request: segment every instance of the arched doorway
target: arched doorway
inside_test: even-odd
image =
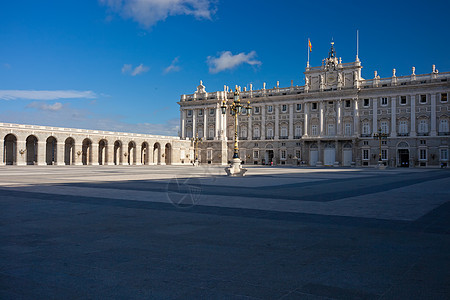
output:
[[[171,163],[171,146],[168,142],[165,146],[165,163],[166,165],[170,165]]]
[[[265,164],[270,165],[274,160],[274,156],[273,145],[271,144],[267,144],[266,147],[264,159],[263,164]]]
[[[17,140],[16,136],[12,134],[9,134],[5,136],[4,141],[4,161],[6,165],[15,165],[17,161]]]
[[[143,142],[141,146],[141,164],[146,165],[148,165],[149,161],[148,152],[148,147],[149,147],[147,142]]]
[[[26,161],[27,165],[33,165],[37,164],[37,159],[38,151],[37,147],[38,139],[33,135],[31,135],[27,137],[26,142],[26,155],[27,159]]]
[[[92,163],[92,141],[89,139],[87,138],[83,140],[82,147],[82,164],[85,165],[91,165]]]
[[[352,160],[352,147],[351,143],[345,143],[343,147],[343,166],[351,166]]]
[[[398,162],[397,166],[400,167],[409,167],[409,156],[410,158],[409,149],[409,144],[403,141],[404,142],[400,142],[397,146],[398,158]]]
[[[319,154],[318,147],[317,143],[314,143],[310,145],[309,165],[312,166],[316,166],[319,158]]]
[[[99,141],[98,158],[99,165],[105,165],[107,162],[107,140],[103,139]]]
[[[46,143],[46,164],[48,165],[52,165],[56,164],[57,154],[57,141],[55,137],[51,136],[47,138]]]
[[[64,161],[65,165],[70,165],[74,164],[75,160],[75,142],[73,138],[70,137],[65,140],[64,155]]]
[[[117,165],[121,164],[122,162],[122,142],[120,141],[115,141],[114,146],[114,164]]]
[[[155,143],[154,145],[153,154],[153,162],[158,165],[161,164],[161,159],[160,161],[161,153],[161,148],[159,143]]]
[[[128,144],[128,165],[135,165],[136,163],[136,144],[132,141],[131,140]]]

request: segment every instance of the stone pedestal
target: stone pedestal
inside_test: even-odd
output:
[[[198,159],[193,162],[193,166],[194,166],[198,167],[199,165],[199,160]]]
[[[386,165],[381,161],[378,161],[376,168],[382,170],[386,169]]]
[[[230,166],[230,167],[225,168],[225,170],[228,176],[245,176],[245,172],[247,172],[247,169],[242,168],[241,165],[241,160],[238,158],[233,158],[232,163]]]

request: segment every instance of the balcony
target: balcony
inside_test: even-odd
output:
[[[398,133],[397,136],[409,136],[409,133]]]
[[[450,132],[439,132],[438,135],[441,136],[449,136],[450,134]]]
[[[274,138],[274,136],[266,136],[266,140],[273,140]]]
[[[303,137],[301,136],[294,136],[294,139],[301,139]]]
[[[279,139],[288,139],[288,136],[280,136]]]
[[[259,140],[262,138],[259,136],[255,136],[251,139],[254,140]]]
[[[361,134],[361,137],[372,137],[372,134]]]
[[[429,136],[429,133],[427,132],[419,132],[418,131],[417,136]]]
[[[239,137],[239,140],[247,140],[247,137]]]

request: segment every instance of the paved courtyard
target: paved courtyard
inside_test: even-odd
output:
[[[222,167],[162,166],[34,166],[20,167],[0,167],[0,299],[109,299],[113,298],[156,299],[450,299],[450,170],[432,169],[375,169],[250,167],[245,178],[227,178]]]

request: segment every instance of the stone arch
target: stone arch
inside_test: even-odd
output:
[[[161,164],[161,147],[159,143],[157,141],[154,145],[153,150],[153,162],[158,165]]]
[[[70,137],[65,140],[64,155],[64,161],[65,165],[70,165],[74,164],[75,160],[75,140],[71,137]]]
[[[135,165],[136,163],[136,144],[134,141],[130,141],[128,144],[127,159],[128,165]]]
[[[56,164],[57,160],[57,141],[55,137],[53,136],[51,136],[47,138],[46,143],[46,164],[48,165],[52,165]]]
[[[117,165],[122,164],[122,143],[120,140],[116,140],[114,143],[114,165]]]
[[[99,141],[98,154],[98,161],[99,165],[104,165],[108,163],[108,142],[106,139],[102,139]]]
[[[409,144],[405,141],[402,141],[397,144],[397,148],[409,148]]]
[[[147,142],[143,142],[141,146],[141,164],[146,165],[150,164],[149,163],[149,146]]]
[[[89,138],[85,138],[83,141],[82,146],[82,164],[85,165],[91,165],[92,163],[92,142]]]
[[[166,143],[165,148],[164,159],[165,157],[165,163],[166,165],[170,165],[172,162],[172,147],[170,143]]]
[[[3,157],[5,165],[15,165],[17,162],[17,137],[13,134],[9,133],[11,134],[7,134],[4,138],[4,153]]]
[[[29,165],[33,165],[37,164],[38,150],[38,141],[37,137],[33,135],[29,135],[26,139],[26,164]]]

